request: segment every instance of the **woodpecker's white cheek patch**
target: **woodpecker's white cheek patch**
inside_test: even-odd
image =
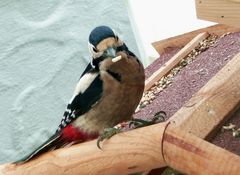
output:
[[[75,96],[79,94],[80,92],[83,93],[84,93],[86,89],[87,89],[97,76],[99,74],[95,73],[88,73],[84,75],[79,81],[75,89],[73,97],[74,96]]]
[[[94,46],[88,42],[88,45],[89,51],[93,58],[97,58],[101,56],[102,56],[103,52],[96,52],[93,50]]]

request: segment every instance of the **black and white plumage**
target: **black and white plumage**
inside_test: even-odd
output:
[[[73,121],[77,116],[82,114],[89,110],[94,103],[95,103],[101,98],[102,94],[102,86],[103,82],[101,81],[99,72],[96,68],[91,68],[91,69],[83,74],[79,80],[76,86],[73,96],[70,101],[63,115],[63,117],[59,126],[57,132],[61,131],[65,126]]]
[[[29,155],[16,162],[25,162],[39,154],[47,151],[65,146],[67,144],[72,144],[96,138],[102,133],[105,128],[112,127],[121,122],[131,119],[132,116],[142,96],[144,88],[144,70],[143,66],[136,56],[131,52],[129,51],[127,47],[109,27],[105,26],[99,26],[92,31],[89,37],[89,46],[92,56],[92,60],[82,74],[76,86],[75,90],[64,114],[60,124],[55,134],[51,137],[37,149]],[[113,61],[115,56],[121,56],[121,59]]]

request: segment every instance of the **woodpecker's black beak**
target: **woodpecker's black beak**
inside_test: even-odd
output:
[[[113,58],[116,57],[116,50],[114,48],[110,47],[108,49],[107,47],[106,54],[106,55]]]

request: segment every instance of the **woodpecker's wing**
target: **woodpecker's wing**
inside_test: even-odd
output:
[[[98,102],[102,96],[103,88],[103,83],[100,77],[99,71],[93,68],[92,69],[83,75],[80,79],[77,85],[74,93],[72,98],[67,106],[67,108],[65,112],[64,113],[61,123],[58,128],[57,132],[59,131],[67,125],[72,122],[78,117],[90,110],[92,106]]]
[[[25,157],[13,163],[23,163],[29,160],[38,155],[47,151],[56,149],[62,147],[72,142],[63,138],[62,128],[63,128],[70,123],[79,116],[80,116],[90,110],[92,106],[98,102],[102,96],[103,87],[103,83],[101,79],[100,80],[100,75],[98,71],[94,69],[91,69],[91,70],[84,74],[80,79],[75,90],[74,95],[72,99],[70,104],[68,105],[68,109],[65,111],[64,116],[57,132],[52,136],[45,142],[34,151]]]

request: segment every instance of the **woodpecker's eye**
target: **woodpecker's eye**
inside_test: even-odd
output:
[[[117,42],[119,39],[119,38],[116,34],[115,38]]]

